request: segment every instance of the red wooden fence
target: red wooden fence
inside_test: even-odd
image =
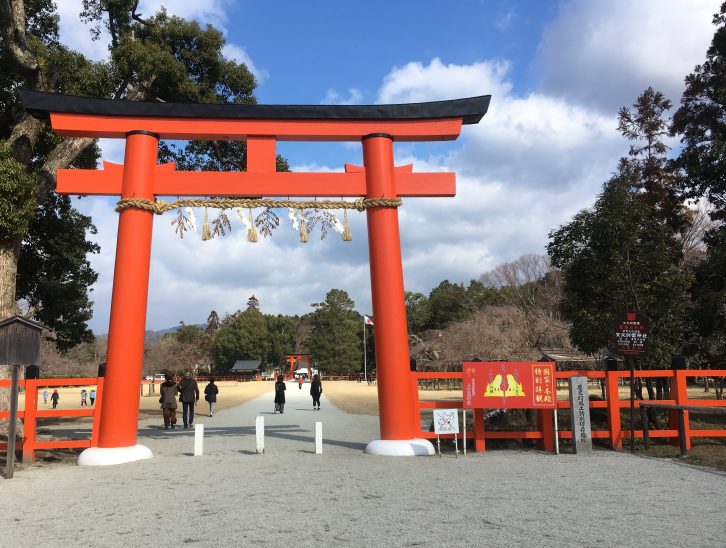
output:
[[[606,439],[612,449],[621,449],[623,437],[630,431],[623,431],[621,424],[621,409],[630,407],[629,399],[620,399],[619,390],[619,379],[629,377],[629,371],[567,371],[556,373],[556,380],[565,379],[577,375],[605,381],[606,389],[606,401],[590,401],[590,409],[605,409],[608,415],[607,430],[592,430],[592,439]],[[535,430],[519,431],[485,431],[484,409],[473,409],[473,431],[467,431],[467,439],[474,439],[475,451],[485,451],[486,439],[535,439],[539,448],[550,451],[554,450],[554,431],[553,410],[537,410],[537,424]],[[726,370],[649,370],[635,372],[636,378],[669,378],[671,387],[670,392],[671,399],[649,400],[644,401],[704,407],[713,406],[726,407],[726,401],[706,398],[690,399],[687,392],[687,377],[726,377]],[[691,429],[687,410],[685,416],[685,430],[686,448],[691,448],[691,437],[726,437],[726,429]],[[671,412],[668,429],[649,430],[650,437],[670,438],[676,444],[678,440],[677,413]],[[418,383],[419,379],[464,379],[461,372],[410,373],[412,382]],[[462,400],[448,401],[436,401],[422,400],[418,402],[419,412],[424,409],[445,408],[463,408],[463,393]],[[566,410],[570,408],[569,401],[557,401],[557,409]],[[559,430],[559,439],[572,439],[572,432]],[[433,439],[437,436],[432,432],[422,431],[418,435],[423,438]],[[642,430],[635,430],[635,438],[643,438]],[[637,399],[634,406],[639,407],[640,403]],[[450,435],[442,437],[454,437]]]
[[[24,436],[22,444],[22,459],[24,463],[32,463],[35,459],[35,451],[42,449],[88,448],[97,445],[98,423],[100,416],[99,410],[103,391],[103,378],[92,378],[36,379],[20,380],[20,386],[25,388],[25,404],[24,409],[19,409],[18,417],[23,420]],[[38,390],[48,387],[91,386],[96,386],[96,399],[94,405],[86,408],[76,409],[50,409],[42,410],[37,408]],[[90,439],[68,439],[36,440],[37,419],[65,417],[82,417],[89,416],[93,417],[92,435]],[[10,380],[0,380],[0,387],[10,387]],[[0,410],[0,418],[8,418],[10,412]],[[7,450],[7,444],[0,444],[0,449]]]
[[[22,443],[23,462],[34,462],[36,449],[84,448],[97,446],[100,401],[103,393],[104,378],[22,379],[20,385],[25,388],[25,407],[17,413],[24,423],[25,436]],[[607,430],[592,430],[592,439],[607,439],[611,448],[621,449],[623,436],[627,434],[621,427],[621,409],[629,407],[629,399],[619,399],[619,379],[629,377],[629,371],[598,372],[594,371],[568,371],[555,373],[558,380],[579,374],[590,379],[606,380],[606,401],[590,401],[590,409],[605,409],[608,415]],[[474,430],[467,432],[467,438],[474,439],[475,451],[484,451],[486,439],[535,439],[539,448],[550,451],[554,449],[554,439],[553,410],[537,410],[537,426],[534,430],[520,431],[485,431],[484,409],[474,409]],[[704,407],[713,406],[726,407],[726,401],[706,398],[690,399],[687,392],[687,377],[726,377],[726,370],[660,370],[656,371],[636,371],[636,378],[670,378],[672,399],[656,401],[663,403]],[[41,410],[37,408],[38,390],[47,387],[90,386],[95,385],[97,392],[95,406],[81,409],[53,409]],[[38,418],[93,416],[92,433],[90,439],[57,439],[40,441],[35,437]],[[687,410],[685,416],[685,430],[686,448],[690,448],[692,437],[726,437],[726,429],[691,429]],[[418,383],[418,379],[462,379],[462,372],[411,372],[411,381]],[[650,437],[670,438],[675,444],[678,438],[677,413],[672,412],[668,429],[650,430]],[[463,408],[463,399],[452,401],[418,401],[419,414],[422,409],[446,408]],[[559,439],[572,439],[572,432],[559,430]],[[557,401],[558,410],[569,410],[569,401]],[[418,435],[423,438],[435,439],[435,433],[421,431]],[[10,380],[0,380],[0,387],[10,387]],[[0,418],[8,418],[9,411],[0,411]],[[642,438],[642,430],[635,430],[635,437]],[[0,449],[6,449],[6,444],[0,444]],[[637,399],[635,404],[638,408],[640,404]]]

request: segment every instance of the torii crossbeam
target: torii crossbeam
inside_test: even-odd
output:
[[[390,105],[211,105],[115,101],[24,91],[20,93],[24,108],[35,116],[49,116],[53,129],[61,136],[120,138],[127,140],[123,166],[104,162],[104,170],[57,170],[57,192],[64,194],[107,195],[154,200],[156,196],[312,196],[386,198],[456,195],[454,173],[413,173],[410,166],[394,167],[393,142],[456,140],[463,124],[476,124],[488,110],[490,96],[425,103]],[[150,449],[137,444],[139,392],[138,383],[141,376],[149,274],[153,212],[129,207],[120,212],[104,386],[98,445],[82,452],[78,464],[114,464],[152,457]],[[414,439],[420,425],[416,407],[416,385],[410,374],[404,291],[397,209],[390,207],[371,207],[367,212],[372,301],[376,327],[375,343],[381,439],[370,442],[365,452],[386,455],[433,454],[433,446],[426,440]],[[177,172],[173,164],[157,165],[159,139],[202,140],[243,140],[247,142],[247,172]],[[362,142],[364,167],[346,165],[345,173],[275,173],[276,141],[355,141]]]

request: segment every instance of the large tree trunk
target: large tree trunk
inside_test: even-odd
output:
[[[20,240],[8,244],[0,245],[0,320],[20,313],[15,297],[17,268],[17,264],[20,247]],[[0,410],[9,411],[10,393],[10,388],[0,388]],[[0,364],[0,379],[9,379],[11,375],[11,364]],[[0,436],[7,438],[9,420],[0,418]],[[17,437],[23,437],[22,421],[17,420]]]
[[[4,319],[20,313],[16,300],[16,283],[18,259],[21,245],[20,240],[16,240],[9,243],[0,243],[0,319]]]

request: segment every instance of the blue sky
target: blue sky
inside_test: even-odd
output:
[[[405,103],[492,94],[490,111],[477,126],[465,126],[460,138],[453,143],[401,144],[395,146],[396,164],[413,163],[415,171],[456,171],[457,197],[449,199],[408,199],[399,210],[406,290],[427,293],[444,279],[466,283],[502,263],[530,253],[543,254],[548,233],[591,204],[629,145],[617,132],[616,109],[631,104],[648,85],[662,91],[677,104],[682,94],[684,77],[703,61],[714,30],[710,18],[719,9],[719,0],[427,1],[300,1],[141,0],[139,11],[148,15],[164,4],[170,13],[218,26],[227,37],[226,55],[248,64],[258,78],[258,102],[276,104]],[[360,312],[371,314],[367,238],[364,215],[352,215],[353,242],[343,243],[335,233],[322,242],[316,233],[302,245],[281,210],[282,225],[271,239],[248,244],[242,224],[235,220],[232,235],[202,243],[198,234],[179,240],[171,230],[169,214],[155,220],[147,329],[203,322],[213,308],[222,316],[243,307],[253,292],[267,313],[304,314],[333,287],[348,291]],[[95,305],[91,327],[98,333],[107,332],[117,220],[110,199],[92,198],[79,201],[78,207],[95,218],[102,253],[90,259],[99,276],[92,295]],[[339,171],[345,162],[362,163],[358,144],[283,144],[278,148],[296,171]],[[97,59],[106,55],[106,42],[93,42],[77,15],[80,1],[58,0],[63,42]],[[123,142],[103,141],[105,160],[122,162]]]

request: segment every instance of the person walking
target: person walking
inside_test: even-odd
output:
[[[179,383],[178,387],[182,404],[184,428],[189,428],[193,426],[195,403],[198,401],[200,392],[197,382],[192,376],[191,372],[187,371],[184,375],[184,379]]]
[[[302,388],[304,380],[302,375],[301,374],[298,378],[299,389],[302,390]]]
[[[279,375],[275,384],[275,396],[274,400],[275,406],[275,411],[279,411],[282,415],[284,413],[285,397],[285,393],[286,387],[283,375]]]
[[[96,398],[96,390],[94,389],[92,389],[89,394],[90,404],[92,406],[93,406]]]
[[[161,405],[165,429],[174,428],[177,421],[176,415],[177,405],[177,399],[176,397],[179,391],[178,386],[173,380],[171,374],[165,374],[165,380],[160,386],[160,392],[161,396],[159,402]]]
[[[59,398],[60,397],[57,389],[54,389],[54,390],[51,396],[52,406],[54,410],[56,408],[58,404]]]
[[[81,392],[81,407],[87,407],[87,391],[84,389],[82,389]]]
[[[209,416],[212,417],[214,416],[214,409],[217,397],[219,390],[213,378],[210,378],[208,383],[204,390],[205,395],[205,399],[209,405]]]
[[[49,394],[48,393],[47,389],[45,389],[42,394],[43,400],[44,400],[44,404],[47,404]]]
[[[323,390],[322,388],[322,384],[320,380],[319,374],[315,374],[312,381],[310,391],[313,401],[313,406],[314,410],[320,410],[320,396]]]

